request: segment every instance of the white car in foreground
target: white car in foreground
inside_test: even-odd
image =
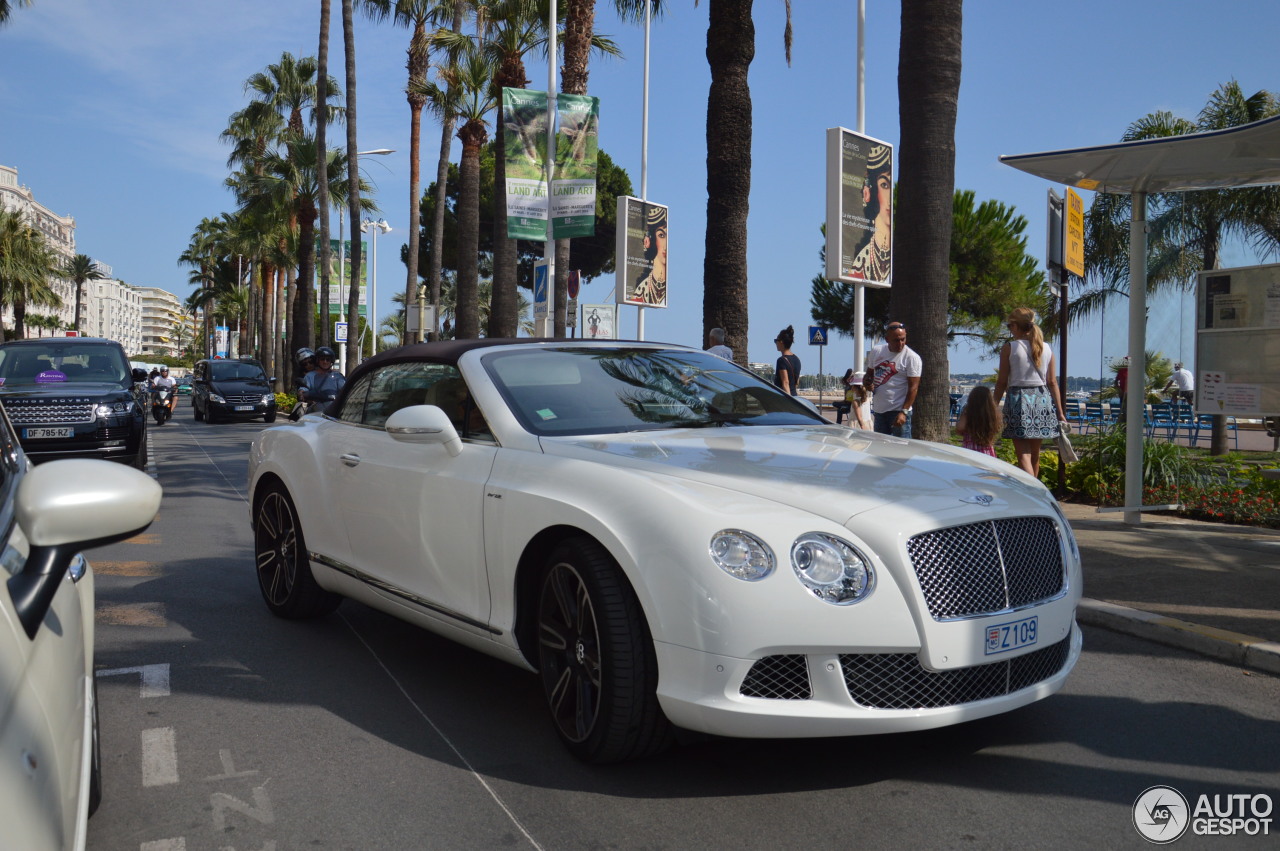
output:
[[[0,415],[0,528],[3,552],[0,560],[0,676],[0,847],[25,851],[85,848],[88,818],[102,797],[94,675],[94,576],[79,550],[123,540],[145,529],[154,520],[161,498],[161,487],[149,476],[120,464],[102,460],[57,460],[30,469],[5,415]]]
[[[1056,693],[1079,657],[1081,638],[1073,616],[1082,591],[1079,555],[1070,527],[1045,487],[1005,463],[962,449],[877,435],[829,424],[808,407],[735,365],[700,351],[648,343],[478,340],[413,345],[380,354],[362,364],[328,412],[261,432],[250,451],[251,510],[260,586],[268,606],[282,617],[322,616],[347,596],[540,674],[556,730],[573,754],[598,763],[633,758],[661,749],[676,726],[728,737],[810,737],[920,730],[1005,712]]]

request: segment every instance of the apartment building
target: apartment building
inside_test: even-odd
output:
[[[76,253],[75,242],[75,218],[57,214],[37,201],[32,190],[19,182],[17,168],[0,164],[0,210],[21,212],[44,236],[47,243],[57,254],[62,263],[70,261]],[[43,308],[33,308],[34,312],[55,315],[65,324],[74,320],[74,283],[64,279],[53,279],[50,283],[61,298],[64,305],[59,309]],[[12,307],[6,307],[3,317],[5,324],[11,327],[13,320]]]
[[[176,295],[157,287],[137,286],[141,307],[141,348],[135,351],[142,355],[175,356],[191,338],[184,328],[186,320],[182,303]]]

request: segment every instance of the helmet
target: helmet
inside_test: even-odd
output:
[[[334,350],[327,346],[323,346],[315,350],[315,356],[317,360],[326,359],[336,363],[337,356]]]
[[[300,365],[306,361],[315,357],[315,353],[312,349],[305,347],[298,349],[295,354],[295,360]]]
[[[169,372],[169,367],[166,365],[161,365],[159,369],[161,375],[167,375]]]

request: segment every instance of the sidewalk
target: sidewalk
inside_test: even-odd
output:
[[[1098,513],[1095,506],[1063,502],[1062,507],[1074,529],[1082,554],[1085,598],[1078,612],[1079,622],[1127,633],[1274,674],[1280,674],[1280,530],[1202,522],[1155,512],[1143,513],[1141,525],[1125,525],[1123,512]]]

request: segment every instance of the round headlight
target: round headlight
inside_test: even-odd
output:
[[[820,599],[835,605],[847,605],[864,598],[871,590],[874,578],[869,562],[854,546],[837,537],[820,533],[808,533],[798,538],[791,548],[792,567],[800,581]]]
[[[763,578],[773,571],[775,560],[772,552],[767,545],[751,534],[740,530],[728,529],[715,533],[710,542],[710,556],[715,565],[731,576],[747,581],[755,581]]]
[[[99,404],[95,409],[96,416],[103,418],[111,416],[113,412],[112,406],[105,404]]]

